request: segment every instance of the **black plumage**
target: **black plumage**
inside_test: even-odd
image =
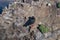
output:
[[[28,21],[24,24],[24,26],[28,26],[34,23],[35,21],[35,17],[33,16],[34,17],[29,17]]]

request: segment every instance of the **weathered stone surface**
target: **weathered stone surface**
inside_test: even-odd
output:
[[[59,38],[60,38],[60,37],[57,38],[58,35],[60,35],[60,30],[59,29],[60,29],[60,17],[58,16],[59,14],[57,15],[57,13],[60,13],[58,11],[60,11],[60,10],[59,10],[56,8],[55,1],[54,0],[46,0],[44,1],[44,0],[39,0],[39,2],[29,2],[28,0],[27,1],[28,3],[20,3],[21,1],[20,2],[17,2],[17,3],[15,2],[10,5],[8,9],[5,8],[5,9],[3,9],[2,15],[0,16],[0,36],[1,37],[0,40],[56,40],[56,39],[60,40]],[[31,29],[31,32],[28,31],[29,28],[31,25],[27,27],[23,27],[23,24],[28,20],[28,17],[31,17],[34,16],[36,20]],[[41,22],[43,24],[46,26],[51,30],[48,33],[44,33],[43,34],[39,31],[38,30],[37,28],[39,23]],[[46,3],[51,3],[51,6],[46,6]],[[32,31],[34,31],[33,33]],[[16,1],[19,1],[19,0]],[[32,0],[29,0],[32,1]],[[31,32],[32,32],[32,33]]]

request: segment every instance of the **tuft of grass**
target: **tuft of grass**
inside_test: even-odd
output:
[[[41,33],[45,33],[49,31],[49,29],[45,26],[41,24],[42,25],[38,25],[38,28]]]
[[[57,5],[57,8],[60,8],[60,3],[55,4]]]

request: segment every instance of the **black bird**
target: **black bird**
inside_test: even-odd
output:
[[[35,21],[35,17],[33,16],[28,18],[30,19],[22,26],[28,26],[34,23]]]

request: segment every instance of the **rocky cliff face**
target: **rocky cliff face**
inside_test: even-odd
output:
[[[31,3],[23,3],[23,2],[14,2],[15,3],[9,4],[9,7],[8,8],[5,7],[5,9],[4,8],[2,14],[0,15],[0,36],[1,37],[0,40],[55,40],[59,38],[59,35],[60,35],[60,30],[59,29],[60,29],[59,25],[60,25],[60,23],[59,23],[60,21],[59,20],[60,20],[60,17],[59,16],[57,16],[57,11],[59,10],[56,8],[55,3],[54,1],[51,1],[49,0],[50,3],[52,3],[51,6],[46,6],[47,3],[48,3],[47,0],[46,1],[40,0],[40,1],[32,1]],[[29,28],[29,26],[27,27],[22,26],[24,25],[24,23],[26,23],[27,20],[28,20],[28,18],[34,16],[36,20],[32,27],[31,30],[30,30],[31,32],[28,31]],[[39,23],[41,23],[43,24],[46,26],[51,30],[48,33],[45,33],[43,34],[41,32],[39,32],[39,30],[37,29],[37,27]],[[42,1],[40,2],[40,1]],[[30,26],[31,26],[31,25]],[[58,38],[57,37],[58,37]]]

